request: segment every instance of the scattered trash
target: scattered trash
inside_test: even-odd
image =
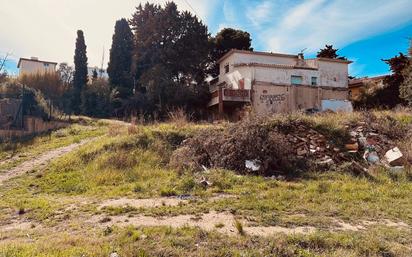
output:
[[[260,170],[261,168],[261,162],[258,160],[246,160],[245,162],[245,166],[247,169],[255,172]]]
[[[386,162],[391,166],[402,166],[404,162],[403,155],[402,153],[398,147],[396,147],[386,152],[385,157]]]
[[[206,166],[202,165],[201,166],[205,173],[209,173],[209,170]]]
[[[202,178],[199,183],[201,185],[206,188],[207,187],[211,186],[212,184],[212,183],[208,181],[204,178]]]
[[[374,147],[370,146],[368,147],[367,147],[363,156],[364,159],[370,164],[375,164],[379,163],[380,160],[378,155]]]

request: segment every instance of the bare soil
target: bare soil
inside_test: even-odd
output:
[[[15,177],[22,175],[35,169],[45,167],[49,162],[66,154],[75,150],[83,145],[93,140],[91,139],[87,139],[77,143],[76,143],[47,152],[37,157],[24,162],[17,166],[0,174],[0,186],[6,181]]]

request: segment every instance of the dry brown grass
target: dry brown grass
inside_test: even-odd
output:
[[[168,118],[169,122],[176,124],[178,127],[182,127],[188,124],[190,121],[192,117],[190,116],[193,116],[189,114],[182,108],[176,108],[178,109],[170,110],[168,113]]]

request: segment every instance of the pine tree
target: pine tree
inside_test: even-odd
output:
[[[132,95],[133,91],[133,84],[131,68],[132,64],[133,48],[133,34],[126,19],[121,19],[116,22],[114,35],[113,36],[112,47],[110,51],[110,60],[108,66],[108,70],[109,79],[112,89],[117,88],[120,93],[122,98]]]
[[[253,51],[253,48],[251,46],[252,40],[250,34],[247,32],[230,28],[224,28],[214,37],[210,39],[211,49],[210,55],[211,61],[211,67],[209,73],[214,77],[219,76],[219,68],[216,62],[228,52],[233,49]]]
[[[74,114],[78,115],[81,111],[81,98],[82,92],[87,84],[88,78],[88,63],[86,46],[83,31],[79,30],[77,32],[76,46],[74,60],[75,68],[73,82],[73,90],[72,95],[71,108]]]
[[[410,46],[408,55],[408,62],[407,66],[403,69],[402,73],[404,78],[404,80],[400,87],[400,94],[401,98],[405,100],[408,104],[408,105],[412,107],[412,39],[410,42]]]
[[[163,7],[153,4],[139,5],[130,22],[134,32],[135,44],[134,55],[136,59],[134,66],[137,82],[142,88],[149,106],[154,107],[151,111],[163,113],[169,108],[184,107],[192,110],[206,105],[206,96],[205,73],[209,51],[208,35],[207,27],[195,16],[188,12],[180,12],[174,2],[169,2]]]
[[[340,49],[335,49],[334,50],[333,45],[325,45],[325,48],[320,50],[317,54],[317,57],[320,58],[327,58],[334,59],[347,60],[347,58],[346,57],[342,57],[337,54],[337,53],[339,50]]]

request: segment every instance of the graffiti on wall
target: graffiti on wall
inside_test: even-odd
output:
[[[267,106],[272,105],[274,105],[279,104],[285,101],[286,101],[286,94],[276,94],[274,95],[262,95],[260,96],[260,100],[262,104],[266,104]]]
[[[286,94],[274,94],[270,95],[262,94],[264,95],[260,95],[260,100],[261,104],[265,105],[268,112],[275,113],[279,112],[281,107],[281,104],[286,101],[287,97],[286,98]]]

